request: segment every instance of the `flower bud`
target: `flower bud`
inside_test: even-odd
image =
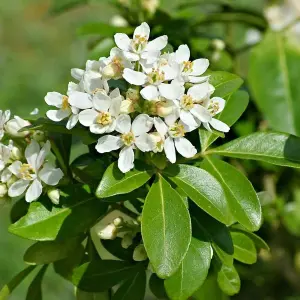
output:
[[[102,74],[105,78],[109,78],[116,79],[121,77],[121,71],[120,67],[115,64],[115,63],[112,62],[110,63],[102,69]]]
[[[121,244],[122,248],[127,249],[132,245],[133,241],[133,236],[130,234],[125,234],[121,242]]]
[[[126,93],[126,100],[138,101],[140,99],[140,95],[138,91],[134,89],[131,88],[130,87]]]
[[[160,101],[156,102],[156,114],[161,117],[164,117],[171,114],[172,113],[174,108],[174,104],[173,101],[169,101],[168,100],[164,101]]]
[[[152,15],[155,13],[159,5],[160,0],[142,0],[141,3],[144,10],[148,12]]]
[[[114,26],[117,27],[124,27],[128,26],[128,24],[127,20],[120,15],[114,15],[111,19],[110,23]]]
[[[5,128],[6,132],[10,135],[16,137],[24,137],[28,135],[29,133],[29,131],[18,132],[24,127],[31,125],[31,123],[17,116],[15,116],[15,117],[6,123]]]
[[[118,217],[113,220],[113,224],[116,226],[119,226],[123,224],[123,218],[122,217]]]
[[[117,234],[117,229],[115,225],[113,224],[109,224],[97,233],[100,238],[101,239],[108,240],[112,240],[116,238]]]
[[[154,133],[150,133],[149,135],[153,143],[154,147],[152,150],[154,153],[161,152],[163,151],[164,147],[164,140],[158,132],[152,132]]]
[[[212,42],[213,47],[217,50],[219,51],[223,51],[225,48],[225,44],[223,40],[218,39],[214,39]]]
[[[145,248],[143,244],[138,245],[134,250],[133,255],[133,260],[136,261],[143,261],[147,259],[148,258]]]
[[[60,196],[60,190],[58,189],[49,189],[47,193],[48,196],[53,204],[57,205],[59,204]]]
[[[120,113],[123,114],[128,114],[134,112],[134,102],[131,100],[123,100],[121,103],[120,109]]]
[[[2,198],[6,196],[8,192],[8,189],[6,184],[2,183],[0,185],[0,198]]]
[[[14,146],[12,146],[11,151],[10,158],[13,160],[21,160],[21,159],[23,156],[21,151],[18,147]]]
[[[32,139],[33,139],[39,143],[40,142],[42,142],[46,140],[45,134],[44,132],[39,130],[35,130],[32,135]]]

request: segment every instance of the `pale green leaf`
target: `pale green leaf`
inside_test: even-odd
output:
[[[239,274],[238,273],[233,265],[226,265],[224,263],[218,273],[217,279],[219,286],[223,292],[231,296],[236,294],[240,291],[240,287],[241,283],[240,281]]]
[[[36,276],[33,280],[28,289],[26,297],[26,300],[42,300],[42,283],[45,273],[47,269],[48,265],[46,265],[42,267]]]

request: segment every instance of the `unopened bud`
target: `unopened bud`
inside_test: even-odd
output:
[[[11,150],[10,158],[13,160],[21,160],[22,156],[23,157],[22,153],[18,147],[14,146],[13,146]]]
[[[119,15],[115,15],[111,18],[111,22],[110,22],[113,26],[118,27],[124,27],[128,26],[128,23],[126,19]]]
[[[0,183],[0,198],[2,198],[6,196],[8,192],[8,189],[6,184],[2,183],[1,185]]]
[[[113,220],[113,224],[116,226],[119,226],[123,224],[123,218],[122,217],[118,217]]]
[[[123,100],[121,103],[120,109],[120,113],[123,114],[128,114],[134,112],[134,102],[131,100]]]
[[[108,240],[112,240],[116,238],[117,234],[117,229],[115,225],[114,224],[110,224],[108,225],[100,231],[98,233],[98,237],[99,235],[100,239]]]
[[[17,116],[15,116],[15,117],[6,123],[5,128],[6,132],[10,135],[16,137],[24,137],[28,135],[29,133],[29,131],[24,131],[20,132],[18,131],[25,127],[31,125],[31,123]]]
[[[113,63],[110,63],[102,69],[102,75],[106,78],[111,78],[116,79],[120,77],[121,75],[121,70],[117,65]]]
[[[156,102],[156,114],[161,117],[164,117],[169,115],[173,112],[174,106],[174,105],[173,101],[169,101],[165,100],[167,101],[160,101]]]
[[[122,248],[127,249],[132,245],[133,241],[133,236],[130,234],[125,234],[121,242],[121,244]]]
[[[156,11],[159,5],[160,0],[142,0],[141,4],[142,4],[143,9],[151,14],[154,14]]]
[[[147,259],[148,258],[145,248],[143,244],[138,245],[134,250],[133,255],[133,260],[136,261],[143,261]]]
[[[60,196],[60,190],[58,189],[51,189],[49,190],[48,190],[47,194],[53,204],[57,205],[59,204]]]
[[[33,139],[39,143],[40,142],[42,142],[46,140],[45,135],[45,133],[44,132],[39,130],[35,130],[32,135],[32,139]]]
[[[138,101],[140,99],[140,95],[138,91],[134,89],[131,88],[130,87],[126,93],[126,100]]]
[[[214,39],[212,42],[213,47],[217,50],[219,51],[223,51],[225,48],[225,44],[223,40],[218,39]]]
[[[164,140],[158,132],[152,132],[154,133],[150,133],[149,135],[153,143],[154,147],[152,150],[154,153],[161,152],[163,151],[164,147]]]

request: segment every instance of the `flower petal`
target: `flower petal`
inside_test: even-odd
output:
[[[93,104],[95,108],[99,111],[103,111],[107,112],[111,104],[111,99],[110,97],[106,95],[101,92],[99,92],[95,94],[93,98]]]
[[[138,54],[127,51],[124,51],[123,54],[126,59],[132,62],[138,61],[140,58],[140,56]]]
[[[149,25],[145,22],[142,23],[142,24],[135,29],[134,34],[134,38],[138,37],[136,36],[141,36],[146,38],[148,41],[150,33],[150,29]]]
[[[107,132],[107,131],[109,127],[108,125],[102,126],[104,125],[98,124],[92,124],[90,127],[90,131],[95,134],[102,134],[106,132]]]
[[[211,121],[211,115],[209,111],[207,109],[200,105],[193,105],[195,106],[191,109],[191,113],[198,119],[202,122],[207,122]]]
[[[109,96],[111,99],[120,97],[121,96],[119,88],[115,88],[114,90],[110,92]]]
[[[132,123],[132,131],[136,137],[141,135],[142,134],[149,132],[153,126],[153,118],[150,117],[146,114],[141,114],[137,116]]]
[[[212,119],[210,122],[210,125],[215,129],[222,132],[229,132],[230,128],[228,125],[221,121],[217,119],[213,118]]]
[[[192,144],[190,141],[183,137],[179,138],[174,139],[176,149],[182,156],[186,158],[190,158],[194,156],[197,152],[197,150]]]
[[[190,51],[188,46],[186,45],[181,45],[175,53],[175,58],[177,63],[181,63],[189,61],[190,57]]]
[[[47,117],[51,120],[55,122],[58,122],[66,118],[71,114],[71,110],[67,109],[61,110],[63,109],[58,109],[60,110],[50,110],[46,112]]]
[[[167,134],[168,130],[168,128],[166,124],[165,124],[161,118],[155,117],[154,118],[154,124],[155,128],[159,134],[163,137]]]
[[[173,139],[170,137],[168,137],[165,141],[164,145],[164,149],[166,156],[171,163],[175,163],[176,161],[176,152]]]
[[[170,84],[165,84],[163,83],[159,85],[159,91],[162,97],[163,97],[170,100],[174,100],[179,99],[183,96],[185,88],[181,85],[175,82]]]
[[[11,197],[17,197],[23,194],[28,186],[29,186],[30,182],[31,181],[20,179],[11,185],[8,191],[8,195]]]
[[[88,109],[81,111],[79,114],[79,121],[82,125],[87,127],[91,126],[94,122],[97,116],[98,116],[98,112],[96,110],[92,109]]]
[[[26,159],[29,164],[35,171],[37,170],[36,165],[37,158],[40,151],[40,147],[38,143],[34,140],[31,140],[31,143],[26,147],[25,151],[25,155]]]
[[[145,133],[139,136],[135,139],[135,144],[139,150],[140,149],[143,152],[148,152],[153,150],[155,146],[154,142],[153,141],[149,135],[150,134]]]
[[[77,68],[73,68],[72,70],[71,68],[71,76],[75,79],[79,81],[81,80],[82,76],[83,76],[85,71],[81,69]]]
[[[180,117],[181,121],[189,126],[196,127],[198,126],[198,124],[195,120],[191,112],[183,110],[181,110],[180,113]]]
[[[123,143],[120,137],[111,135],[106,135],[100,138],[99,138],[98,142],[95,148],[100,153],[104,153],[113,151],[118,149],[122,147]]]
[[[62,178],[64,174],[60,168],[55,168],[52,164],[48,163],[46,163],[42,169],[38,174],[39,177],[42,181],[48,185],[53,186],[57,185]]]
[[[198,100],[202,100],[209,96],[210,90],[209,83],[205,82],[200,84],[195,85],[189,89],[187,94],[193,98],[193,99]]]
[[[130,131],[131,127],[131,119],[129,115],[128,115],[122,114],[124,115],[120,115],[117,119],[116,131],[120,132],[121,133],[128,133]]]
[[[123,77],[128,83],[139,86],[145,84],[147,81],[147,76],[144,74],[140,72],[139,72],[126,68],[123,73]]]
[[[114,39],[116,44],[121,50],[128,51],[130,47],[131,40],[126,34],[122,33],[118,33],[114,35]]]
[[[174,124],[179,117],[179,111],[178,109],[174,109],[174,111],[170,114],[165,117],[164,118],[166,124],[170,126]]]
[[[209,65],[209,60],[207,59],[197,59],[193,61],[192,73],[191,71],[190,75],[198,76],[203,74],[207,69]]]
[[[43,164],[46,157],[50,152],[51,146],[50,142],[48,141],[47,141],[42,148],[39,153],[36,160],[36,170],[39,170],[42,165]]]
[[[161,36],[153,40],[148,43],[145,49],[145,51],[154,51],[161,50],[166,47],[167,43],[168,43],[168,39],[167,35],[163,35],[165,36]]]
[[[156,86],[152,85],[148,85],[150,86],[147,86],[140,91],[140,93],[144,99],[149,100],[156,100],[159,96],[159,92]]]
[[[201,83],[206,82],[209,78],[211,76],[202,76],[198,77],[194,76],[188,76],[188,79],[190,83]]]
[[[59,108],[61,107],[62,103],[63,95],[57,92],[48,92],[46,96],[45,97],[45,101],[48,105],[55,106]]]
[[[142,62],[140,62],[142,65],[144,71],[149,70],[147,71],[151,71],[152,66],[157,60],[161,52],[159,51],[146,51],[148,52],[144,52],[141,54]],[[149,68],[150,66],[150,70]]]
[[[218,110],[214,112],[215,115],[223,111],[223,110],[225,106],[226,102],[223,98],[217,97],[213,97],[210,101],[213,103],[217,104],[218,108]]]
[[[8,181],[11,177],[12,175],[11,171],[7,168],[6,169],[5,168],[1,174],[1,182],[5,182],[4,183]]]
[[[66,127],[69,131],[70,130],[74,127],[75,127],[79,119],[79,114],[72,114],[69,119],[66,125]]]
[[[119,168],[121,172],[125,173],[132,169],[134,166],[134,152],[132,146],[128,146],[130,147],[124,147],[120,152],[118,162],[118,168]]]
[[[35,179],[29,187],[27,191],[25,196],[25,200],[30,203],[30,202],[34,201],[38,199],[42,193],[42,186],[41,182],[37,179]]]
[[[19,177],[20,167],[21,169],[22,163],[23,162],[17,161],[14,162],[8,167],[9,171],[15,175],[15,176]]]
[[[90,95],[86,93],[80,92],[74,92],[70,95],[69,99],[69,103],[74,106],[80,109],[87,109],[92,107],[92,100]]]

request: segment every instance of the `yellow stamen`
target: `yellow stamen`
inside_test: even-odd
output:
[[[148,74],[148,82],[151,84],[158,82],[162,82],[165,81],[165,73],[162,71],[161,71],[158,69],[153,68],[151,72],[151,73]]]
[[[183,61],[183,67],[184,65],[183,72],[191,72],[193,69],[193,62],[189,61],[185,61],[184,63]]]
[[[128,146],[132,145],[135,141],[135,137],[133,133],[131,132],[123,134],[122,133],[121,138],[122,140],[125,145]]]
[[[32,175],[34,175],[35,174],[33,168],[28,164],[22,164],[19,173],[20,171],[21,178],[25,180],[30,180],[32,179]]]
[[[182,137],[185,135],[185,130],[183,125],[181,124],[175,123],[174,125],[169,128],[169,132],[172,138],[173,137],[175,138]]]
[[[98,116],[96,118],[96,122],[99,124],[103,125],[107,125],[112,123],[112,118],[110,113],[108,112],[99,112]]]
[[[63,96],[62,101],[62,109],[65,110],[69,109],[70,107],[70,105],[68,101],[69,98],[67,96]]]
[[[181,107],[185,110],[191,110],[194,106],[193,98],[191,96],[187,95],[183,95],[183,96],[180,101],[180,103]]]

